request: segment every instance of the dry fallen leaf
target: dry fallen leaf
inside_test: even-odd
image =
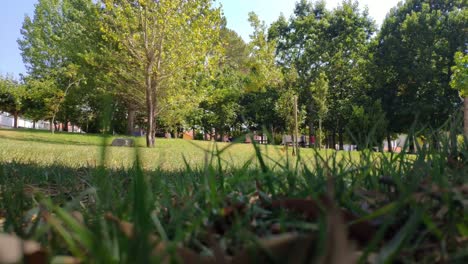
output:
[[[45,252],[37,242],[28,240],[24,241],[18,237],[13,235],[4,234],[0,234],[0,263],[18,263],[24,260],[25,263],[32,263],[36,264],[47,263],[47,257]]]
[[[77,211],[73,211],[72,210],[71,215],[76,221],[77,219],[77,222],[83,225],[84,223],[84,218],[81,212]]]
[[[127,238],[132,239],[134,238],[134,225],[126,221],[121,220],[110,213],[107,213],[105,216],[106,219],[117,224],[120,230]],[[149,236],[149,241],[153,243],[159,241],[159,240],[156,236],[152,235]]]
[[[341,212],[336,205],[332,205],[327,211],[327,243],[326,252],[324,258],[319,262],[325,264],[347,264],[356,263],[357,259],[357,255],[353,249],[353,247],[348,239],[348,232]]]
[[[308,220],[313,221],[317,220],[322,211],[326,213],[333,207],[333,203],[331,199],[325,196],[320,196],[317,200],[305,199],[281,199],[272,201],[272,208],[282,208],[304,214]],[[365,245],[372,239],[376,231],[373,225],[367,221],[356,221],[360,219],[350,212],[340,208],[336,208],[344,218],[346,224],[347,223],[356,222],[350,226],[350,237],[358,241],[361,245]]]
[[[231,264],[260,263],[289,263],[293,264],[300,263],[310,263],[313,257],[313,253],[315,238],[311,235],[301,235],[293,233],[284,233],[286,234],[277,235],[258,241],[258,245],[253,247],[246,248],[238,254],[232,258]]]
[[[198,254],[190,249],[182,247],[178,247],[175,251],[176,252],[176,256],[183,263],[189,263],[212,264],[217,263],[215,258],[210,256],[202,256]],[[162,257],[161,263],[171,263],[170,255],[168,253],[168,245],[160,240],[154,235],[149,235],[148,239],[150,243],[156,244],[152,252],[153,256],[157,256]],[[105,214],[106,219],[113,222],[117,224],[120,230],[127,238],[132,239],[134,238],[134,225],[128,222],[121,220],[110,213]]]
[[[358,262],[357,255],[351,243],[348,239],[348,231],[345,222],[343,213],[342,215],[343,210],[341,210],[333,199],[335,192],[334,178],[329,172],[327,175],[327,194],[324,200],[326,200],[328,205],[327,212],[327,233],[326,252],[319,262],[323,264],[350,264]]]

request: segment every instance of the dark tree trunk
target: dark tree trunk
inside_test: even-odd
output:
[[[14,117],[14,123],[13,127],[16,128],[18,128],[18,112],[16,111],[13,113]]]
[[[135,126],[134,127],[135,121],[136,111],[131,107],[128,108],[127,125],[127,135],[131,136],[133,135],[133,131]]]
[[[333,147],[331,148],[336,150],[336,134],[334,130],[331,135],[332,146]]]
[[[439,148],[439,142],[437,134],[433,134],[432,139],[432,143],[434,150],[438,150]]]
[[[388,148],[388,152],[393,152],[393,150],[392,146],[390,133],[387,133],[386,137],[387,141]]]
[[[464,99],[464,134],[466,139],[468,139],[468,94]]]
[[[316,136],[315,135],[315,132],[313,120],[313,115],[314,105],[311,99],[311,103],[308,106],[308,110],[309,118],[308,116],[309,136],[308,138],[309,142],[309,147],[311,148],[315,147],[315,142],[313,145],[312,141],[312,137]],[[311,93],[309,98],[312,98],[312,94]]]
[[[343,134],[343,130],[340,129],[338,134],[339,140],[339,150],[344,150]]]
[[[33,121],[33,129],[36,129],[36,121]]]
[[[268,143],[274,145],[276,145],[275,138],[275,129],[273,128],[273,124],[271,127],[271,135],[270,133],[271,138]]]
[[[153,95],[153,86],[151,74],[153,64],[151,63],[147,65],[146,74],[146,95],[147,117],[147,124],[146,143],[147,147],[154,147],[155,139],[155,123],[154,125],[155,117],[155,113]]]
[[[413,154],[415,153],[415,149],[414,138],[411,134],[407,139],[409,144],[409,152]]]
[[[68,132],[68,123],[70,122],[66,121],[63,123],[63,130],[64,132]]]

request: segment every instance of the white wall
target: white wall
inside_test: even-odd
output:
[[[14,118],[9,113],[3,112],[4,113],[0,113],[0,127],[5,127],[12,128],[14,125]],[[23,119],[20,117],[18,117],[18,127],[25,128],[33,128],[34,125],[32,121]],[[50,127],[50,123],[47,121],[39,120],[41,121],[36,122],[36,129],[41,129],[48,130]]]
[[[13,127],[14,121],[14,120],[11,116],[10,118],[8,113],[0,113],[0,127]]]

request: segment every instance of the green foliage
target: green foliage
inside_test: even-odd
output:
[[[312,83],[310,88],[312,92],[313,100],[316,109],[316,113],[319,121],[319,125],[318,129],[319,131],[317,139],[319,148],[321,148],[321,145],[324,138],[322,126],[322,122],[326,115],[328,111],[328,102],[327,104],[328,92],[329,86],[327,77],[325,73],[321,72],[317,80]]]
[[[219,11],[213,7],[211,0],[184,1],[171,1],[167,0],[155,2],[150,0],[137,2],[105,0],[103,4],[105,8],[103,12],[104,18],[101,29],[107,39],[117,45],[117,51],[114,46],[109,53],[121,60],[118,64],[112,65],[115,76],[120,78],[122,83],[133,83],[145,100],[145,111],[147,115],[147,146],[154,146],[155,119],[163,110],[162,106],[170,104],[170,100],[179,100],[179,91],[187,88],[178,80],[183,80],[187,73],[194,70],[203,70],[210,58],[208,54],[214,50],[219,41],[219,33],[221,21]],[[127,93],[124,95],[129,96],[134,93]]]
[[[312,83],[319,78],[320,74],[324,74],[328,77],[329,89],[327,101],[329,114],[321,118],[325,120],[325,124],[328,129],[342,134],[345,127],[355,99],[364,85],[364,71],[362,70],[367,52],[367,46],[376,28],[366,12],[361,12],[357,4],[345,1],[337,8],[332,11],[326,10],[324,1],[313,2],[301,1],[296,4],[294,14],[288,22],[282,17],[272,25],[270,32],[271,38],[278,41],[277,53],[279,62],[287,69],[296,68],[298,75],[297,86],[301,104],[305,106],[307,111],[307,120],[311,135],[315,134],[314,129],[314,124],[319,118],[316,114],[319,110],[315,104],[314,91],[310,89]]]
[[[275,56],[276,42],[273,40],[268,41],[267,29],[264,22],[261,22],[257,15],[252,12],[249,15],[249,21],[254,31],[251,36],[251,40],[249,44],[250,59],[248,63],[249,71],[249,75],[247,87],[247,91],[265,91],[266,88],[280,85],[283,81],[281,71],[276,65]]]
[[[276,132],[284,132],[286,127],[284,121],[276,110],[280,110],[276,106],[278,100],[282,91],[277,88],[270,88],[265,91],[249,92],[243,94],[240,103],[242,110],[241,114],[242,122],[248,126],[252,131],[263,131],[263,129],[267,129],[272,135]]]
[[[409,0],[392,9],[383,24],[378,36],[378,43],[374,57],[377,71],[380,75],[377,86],[382,101],[382,105],[390,120],[390,131],[397,132],[408,130],[417,118],[418,123],[435,128],[440,126],[458,107],[460,100],[455,90],[450,89],[449,85],[455,52],[466,48],[466,34],[461,33],[465,31],[468,12],[465,1],[439,0],[435,1],[417,0]]]
[[[28,93],[27,93],[24,85],[19,83],[15,80],[13,78],[0,76],[0,112],[7,112],[14,116],[14,126],[16,129],[17,125],[18,116],[22,114],[25,110],[24,103],[26,97]]]
[[[367,149],[375,147],[381,149],[383,140],[384,140],[386,134],[387,124],[383,110],[379,101],[377,101],[365,106],[353,106],[351,116],[348,127],[348,132],[354,144],[357,145],[359,150]]]
[[[320,119],[323,119],[326,115],[328,111],[327,98],[328,98],[329,88],[327,76],[326,77],[325,73],[321,72],[319,75],[318,79],[314,81],[311,85],[310,89],[312,90],[313,98],[317,114]]]
[[[451,80],[450,84],[452,88],[457,89],[462,97],[467,97],[468,95],[468,55],[461,52],[457,52],[454,56],[455,65],[451,68],[453,73],[452,72]]]
[[[28,97],[29,116],[35,120],[42,119],[58,119],[62,122],[75,121],[76,124],[80,116],[84,114],[82,109],[90,109],[92,100],[100,95],[97,85],[102,77],[97,69],[100,66],[96,60],[102,40],[97,27],[98,23],[98,6],[91,0],[80,0],[76,1],[64,0],[40,0],[36,6],[33,18],[26,16],[21,30],[22,38],[17,40],[30,77],[25,80],[32,94]]]
[[[47,119],[76,124],[91,132],[101,132],[99,118],[108,114],[102,100],[111,96],[112,119],[107,129],[111,131],[132,133],[136,125],[146,128],[148,147],[153,145],[157,126],[160,131],[197,129],[212,133],[244,133],[245,128],[259,131],[265,128],[273,134],[290,130],[291,119],[290,97],[297,94],[299,101],[301,131],[309,130],[309,135],[319,137],[320,144],[326,133],[332,146],[337,134],[341,146],[350,121],[359,123],[374,107],[371,102],[380,101],[385,114],[388,135],[407,132],[416,120],[427,133],[440,125],[461,105],[456,89],[465,94],[466,56],[463,52],[466,37],[464,31],[467,14],[466,2],[459,0],[408,0],[391,10],[377,36],[375,26],[366,9],[360,8],[357,2],[344,1],[335,9],[328,11],[324,1],[299,0],[290,19],[282,16],[268,28],[254,12],[248,15],[253,31],[248,45],[236,33],[226,27],[226,22],[213,0],[184,1],[56,0],[38,0],[33,18],[26,16],[21,30],[22,38],[18,41],[29,75],[14,92],[2,93],[2,107],[32,120]],[[314,130],[318,126],[321,136]],[[455,89],[449,89],[449,82]]]

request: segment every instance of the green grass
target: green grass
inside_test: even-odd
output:
[[[357,152],[316,151],[309,149],[301,149],[301,160],[287,155],[279,147],[238,144],[233,145],[158,139],[154,149],[144,149],[142,139],[137,139],[138,148],[117,148],[108,146],[111,139],[95,135],[50,134],[46,132],[0,130],[0,218],[6,219],[2,231],[40,242],[48,250],[49,260],[61,255],[73,256],[86,263],[142,263],[157,262],[162,253],[173,254],[176,262],[180,255],[174,253],[176,247],[184,247],[202,255],[213,255],[216,251],[206,238],[213,235],[222,252],[228,255],[236,255],[248,246],[255,245],[257,240],[280,233],[299,233],[314,237],[313,248],[300,249],[310,251],[313,258],[329,254],[326,216],[329,208],[324,207],[314,219],[304,217],[304,212],[272,207],[273,202],[293,198],[319,202],[319,197],[327,193],[327,179],[331,177],[335,192],[332,198],[343,208],[357,217],[351,222],[346,222],[351,231],[355,222],[369,221],[376,230],[371,240],[357,246],[363,261],[370,255],[381,263],[433,263],[437,261],[461,264],[468,255],[468,195],[462,189],[468,184],[468,160],[453,156],[453,147],[444,142],[440,149],[420,148],[417,155],[393,154],[382,155],[367,151]],[[135,228],[134,238],[129,238],[104,216],[109,212],[121,219],[131,222]],[[156,236],[169,246],[157,256],[152,256],[153,246],[147,239],[148,234]],[[70,217],[75,210],[83,213],[84,223],[80,224]],[[458,155],[468,157],[468,146],[459,146]],[[227,216],[226,211],[239,205],[245,208]],[[99,166],[103,157],[107,166]]]
[[[106,145],[106,167],[113,168],[130,168],[134,163],[134,150],[130,148],[113,147],[109,146],[115,137],[111,136],[60,133],[52,134],[46,131],[24,130],[0,130],[0,161],[7,162],[15,161],[19,163],[45,165],[60,165],[77,168],[98,165],[100,160],[100,152],[102,145]],[[175,171],[185,169],[185,161],[192,167],[203,167],[207,159],[211,159],[212,153],[221,153],[220,157],[223,161],[223,168],[240,167],[252,160],[256,164],[254,148],[252,144],[238,143],[240,144],[216,143],[205,141],[188,141],[180,139],[171,139],[157,138],[155,148],[149,149],[145,147],[145,137],[133,138],[140,153],[142,167],[146,170],[153,170],[158,169]],[[289,148],[288,157],[283,146],[263,146],[259,148],[267,163],[273,166],[276,162],[284,166],[289,158],[293,165],[295,160],[292,156],[292,148]],[[304,162],[311,164],[315,161],[316,151],[309,149],[301,149],[301,156]],[[359,152],[338,152],[338,159],[359,159]],[[319,152],[323,157],[335,155],[335,151],[324,150]]]

